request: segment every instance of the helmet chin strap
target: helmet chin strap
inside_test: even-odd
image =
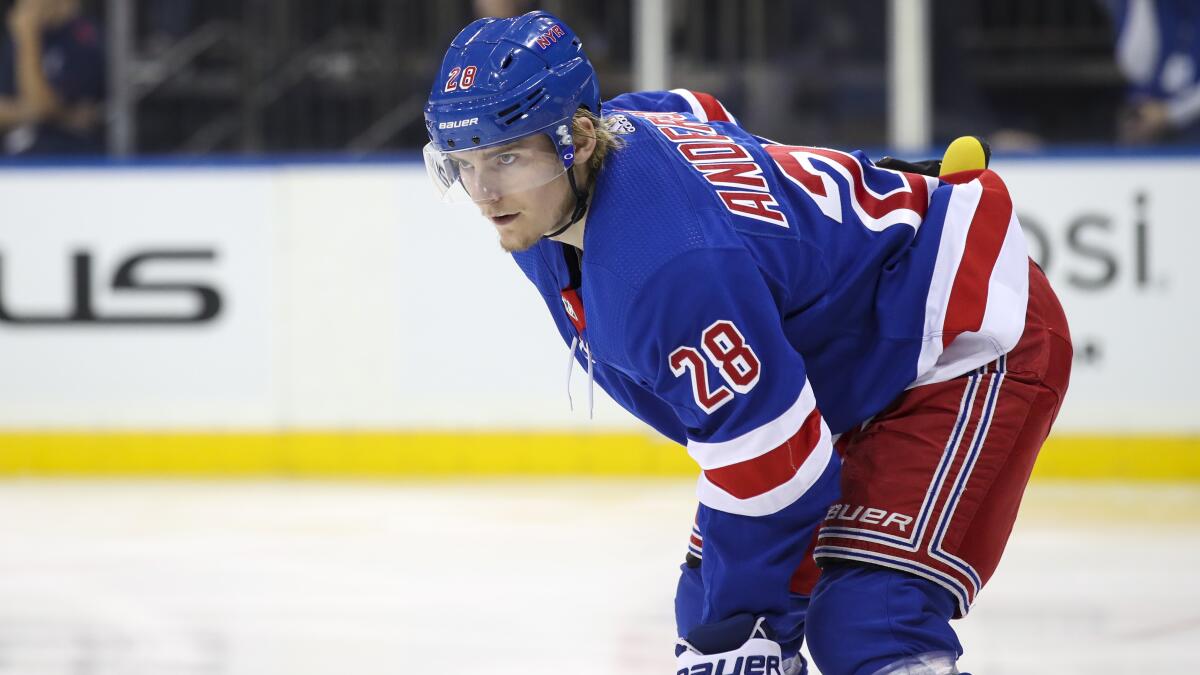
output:
[[[588,193],[578,187],[575,179],[573,170],[568,169],[567,174],[570,187],[575,197],[576,201],[574,209],[570,218],[567,223],[552,232],[543,235],[544,240],[560,235],[577,222],[584,216],[588,207],[588,201],[589,197]]]

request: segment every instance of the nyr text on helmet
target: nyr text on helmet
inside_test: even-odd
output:
[[[559,38],[564,37],[565,33],[562,27],[558,24],[554,24],[546,31],[537,37],[536,41],[539,47],[544,50],[550,47],[552,44],[557,42]]]

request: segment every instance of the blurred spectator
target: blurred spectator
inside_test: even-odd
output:
[[[535,3],[530,0],[473,0],[472,5],[476,18],[483,18],[488,17],[503,18],[517,16],[533,10]]]
[[[1041,136],[1027,127],[1035,127],[1034,120],[1015,118],[1005,110],[997,109],[979,76],[979,61],[982,57],[970,48],[969,27],[983,25],[982,16],[988,7],[985,3],[950,0],[934,0],[931,7],[932,29],[931,63],[933,84],[934,146],[944,146],[959,136],[971,134],[985,136],[995,151],[1034,151],[1044,143]]]
[[[17,0],[7,14],[6,33],[0,41],[0,134],[4,134],[4,153],[12,155],[98,154],[103,152],[101,103],[104,97],[104,57],[98,29],[95,23],[83,17],[79,0]]]
[[[1127,107],[1119,126],[1120,141],[1136,144],[1160,142],[1168,139],[1200,143],[1200,51],[1200,3],[1195,0],[1114,0],[1113,5],[1115,23],[1117,27],[1116,56],[1118,64],[1131,85]]]
[[[147,25],[149,34],[146,40],[146,51],[152,54],[164,52],[193,29],[194,5],[193,0],[150,0],[148,7]]]

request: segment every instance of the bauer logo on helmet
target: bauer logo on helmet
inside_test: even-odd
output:
[[[438,123],[438,129],[451,129],[464,127],[478,123],[478,117],[471,117],[473,118]]]

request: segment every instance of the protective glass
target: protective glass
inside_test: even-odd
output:
[[[541,133],[510,143],[494,147],[468,149],[445,153],[430,143],[425,146],[423,153],[428,173],[445,202],[487,202],[542,186],[554,180],[566,172],[566,167],[548,137]]]

